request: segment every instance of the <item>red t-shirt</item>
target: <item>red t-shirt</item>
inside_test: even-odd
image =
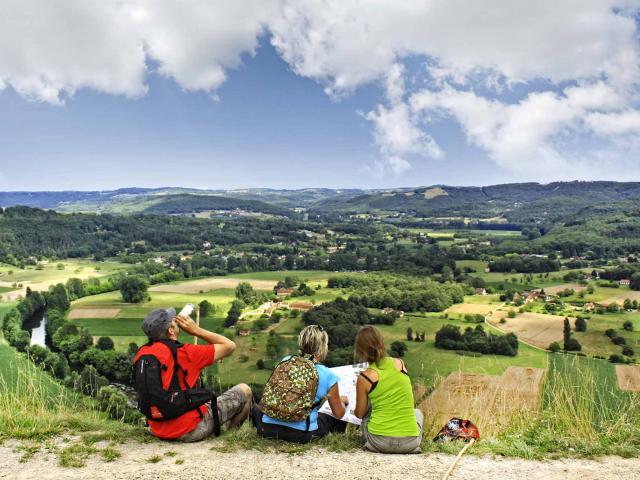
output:
[[[187,383],[192,386],[200,375],[201,371],[208,366],[212,365],[214,361],[215,351],[214,345],[202,345],[184,344],[178,351],[178,363],[187,373]],[[193,430],[202,418],[197,409],[194,409],[174,419],[160,422],[151,420],[147,420],[153,434],[158,437],[164,439],[175,439]],[[179,372],[179,377],[181,388],[186,388],[182,372]],[[206,404],[198,408],[203,416],[209,410]]]

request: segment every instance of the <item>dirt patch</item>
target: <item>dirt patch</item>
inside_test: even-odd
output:
[[[568,284],[563,284],[544,288],[545,293],[549,294],[553,294],[555,295],[562,291],[566,289],[573,289],[576,293],[587,289],[587,286],[574,283],[566,283]]]
[[[151,287],[150,291],[181,293],[189,294],[194,293],[205,292],[218,289],[230,289],[234,288],[241,282],[246,282],[251,284],[254,289],[261,290],[272,290],[277,282],[269,280],[254,280],[230,278],[211,278],[180,283],[169,285],[162,285]]]
[[[24,298],[26,292],[23,290],[13,290],[15,291],[11,291],[0,294],[0,297],[4,300],[9,301],[13,301],[18,300],[22,298]]]
[[[498,308],[498,305],[476,304],[465,303],[461,304],[457,304],[450,307],[445,311],[446,313],[461,314],[479,314],[486,315],[492,312]]]
[[[546,349],[552,342],[562,340],[563,336],[564,318],[563,316],[527,312],[518,315],[514,318],[507,318],[506,315],[501,317],[506,320],[505,323],[500,323],[498,316],[492,316],[490,323],[502,330],[508,332],[513,332],[521,339],[533,345]],[[570,317],[571,326],[573,326],[574,318]]]
[[[315,448],[303,454],[291,455],[268,452],[239,450],[232,453],[222,453],[210,450],[215,441],[208,440],[195,444],[165,443],[153,441],[147,444],[129,443],[115,447],[123,456],[108,464],[95,456],[90,457],[84,468],[61,468],[53,454],[44,449],[25,463],[21,463],[22,452],[15,450],[16,442],[11,441],[0,447],[0,478],[23,480],[76,479],[83,480],[95,478],[136,480],[171,478],[177,480],[208,479],[238,479],[287,480],[339,478],[378,480],[415,479],[440,480],[454,459],[453,455],[439,454],[417,455],[385,455],[358,451],[337,453]],[[478,480],[515,480],[525,478],[529,480],[565,480],[572,477],[587,480],[622,479],[628,480],[640,478],[640,459],[632,458],[606,457],[598,459],[563,459],[544,462],[511,458],[496,458],[472,455],[473,446],[456,467],[449,480],[471,479]]]
[[[623,390],[636,392],[640,392],[640,366],[622,365],[616,365],[616,374],[619,388]]]
[[[69,313],[68,317],[69,319],[104,318],[115,318],[119,314],[121,309],[117,308],[75,308]]]
[[[640,301],[640,291],[636,291],[626,290],[617,295],[608,298],[596,303],[606,306],[614,302],[622,306],[626,298],[631,300],[631,301],[635,300]]]
[[[494,376],[479,374],[452,373],[442,382],[420,406],[428,418],[433,420],[436,426],[443,426],[451,417],[471,418],[478,426],[481,432],[485,434],[494,432],[506,424],[517,413],[523,410],[534,412],[538,407],[545,370],[537,368],[509,367],[502,376]]]

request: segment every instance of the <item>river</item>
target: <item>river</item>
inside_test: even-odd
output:
[[[31,340],[30,345],[39,345],[46,348],[46,318],[43,311],[33,315],[30,319],[23,324],[24,329],[30,332],[31,336]]]

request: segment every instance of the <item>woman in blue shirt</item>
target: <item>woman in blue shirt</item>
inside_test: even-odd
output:
[[[307,430],[307,421],[288,422],[272,418],[261,412],[257,405],[253,405],[252,420],[259,436],[301,443],[307,443],[315,438],[319,438],[331,432],[344,432],[346,428],[346,422],[337,419],[344,417],[345,407],[348,403],[347,397],[341,397],[338,384],[339,378],[328,368],[320,363],[326,358],[328,351],[328,335],[322,328],[316,325],[311,325],[304,328],[299,334],[299,348],[302,355],[313,356],[318,376],[318,383],[314,403],[318,403],[326,397],[329,403],[333,416],[318,412],[318,407],[312,409],[309,418],[309,426]]]

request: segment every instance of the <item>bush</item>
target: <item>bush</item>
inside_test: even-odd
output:
[[[109,337],[101,337],[97,340],[96,347],[100,350],[106,351],[110,350],[114,350],[114,344],[113,340]]]
[[[616,336],[616,333],[614,329],[608,329],[606,330],[605,331],[605,335],[609,337],[610,338],[612,338]]]
[[[564,350],[567,351],[581,351],[581,344],[574,338],[572,337],[564,341]]]
[[[634,349],[630,347],[625,345],[622,349],[623,356],[624,355],[631,357],[635,355]]]
[[[578,316],[575,321],[575,330],[578,332],[585,332],[587,329],[587,323],[584,317]]]
[[[611,339],[614,344],[620,346],[624,345],[626,344],[626,340],[625,338],[620,336],[616,336]]]
[[[203,300],[198,304],[201,318],[205,318],[207,317],[215,312],[215,306],[212,304],[207,300]]]
[[[629,320],[628,320],[623,323],[623,329],[626,331],[633,331],[634,327],[633,328],[633,323]]]
[[[108,385],[108,381],[103,375],[99,375],[95,367],[91,365],[86,365],[83,369],[80,375],[78,388],[87,395],[96,396],[100,389]]]
[[[257,369],[261,370],[265,368],[265,364],[264,360],[260,359],[258,359],[256,363],[256,365]]]
[[[97,399],[101,410],[107,412],[113,419],[121,420],[125,418],[128,409],[127,404],[127,396],[117,388],[109,386],[105,386],[101,388],[97,394]]]
[[[553,342],[549,345],[548,350],[554,353],[559,352],[561,349],[559,342]]]
[[[132,275],[123,279],[120,284],[120,290],[123,300],[128,303],[140,303],[145,301],[149,297],[147,292],[149,284],[144,277],[137,275]]]
[[[475,328],[467,327],[462,334],[459,327],[452,325],[445,325],[436,333],[435,340],[436,347],[451,350],[455,350],[476,352],[486,354],[494,354],[512,356],[517,355],[518,347],[518,341],[517,336],[512,333],[503,336],[499,336],[485,333],[484,329],[482,325],[477,325]]]
[[[616,354],[614,354],[609,357],[609,361],[612,363],[624,363],[625,361],[623,356]]]
[[[513,309],[509,310],[508,314],[508,318],[514,318],[516,317],[516,313]]]
[[[391,344],[390,348],[390,351],[394,356],[399,357],[403,357],[404,355],[408,349],[405,343],[401,341],[395,341]]]

